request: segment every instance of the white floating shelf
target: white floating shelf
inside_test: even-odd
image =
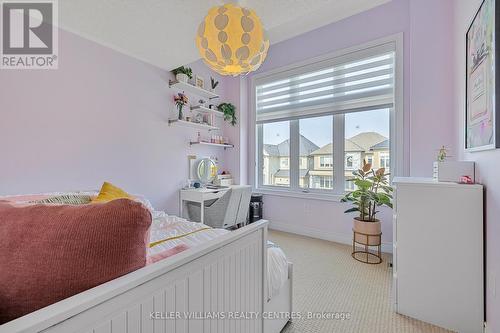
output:
[[[190,145],[206,145],[210,146],[223,147],[224,149],[229,148],[234,148],[234,145],[232,144],[222,144],[216,143],[206,142],[200,141],[202,142],[190,142]]]
[[[204,97],[210,99],[217,98],[220,96],[218,95],[205,89],[192,85],[191,84],[177,81],[169,80],[169,87],[173,87],[177,89],[185,91],[190,92],[199,96]]]
[[[224,113],[220,111],[211,109],[200,105],[198,106],[191,106],[191,110],[193,111],[205,113],[210,113],[220,117],[224,117]]]
[[[205,129],[210,131],[215,130],[220,130],[220,128],[218,127],[200,123],[190,122],[183,120],[173,119],[169,119],[171,120],[168,120],[169,125],[173,125],[180,126],[196,128],[201,129]]]

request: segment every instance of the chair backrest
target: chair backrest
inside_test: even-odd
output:
[[[251,194],[252,190],[251,186],[241,186],[241,196],[239,205],[238,214],[237,213],[235,224],[242,223],[246,223],[248,214],[250,201],[251,199]]]
[[[204,223],[215,228],[227,228],[246,221],[249,205],[251,193],[251,186],[232,186],[224,195],[211,205],[205,209],[205,216]]]

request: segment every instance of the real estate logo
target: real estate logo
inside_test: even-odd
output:
[[[57,27],[58,11],[57,0],[45,0],[41,1],[33,0],[29,1],[17,0],[0,0],[1,10],[1,53],[0,69],[57,69],[58,65],[58,34]]]

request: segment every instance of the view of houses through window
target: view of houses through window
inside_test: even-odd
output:
[[[290,169],[289,165],[290,155],[290,121],[283,121],[281,122],[276,122],[263,124],[263,167],[263,175],[262,184],[287,187],[290,185]]]
[[[347,180],[352,179],[352,172],[360,168],[364,159],[376,169],[383,167],[390,170],[390,146],[389,142],[390,124],[390,109],[347,113],[342,115],[344,122],[344,152],[338,152],[344,155],[344,178],[346,190],[354,189],[354,183]],[[298,182],[300,188],[307,189],[332,190],[334,186],[334,155],[337,154],[333,140],[334,124],[334,115],[298,119],[299,129],[299,163]],[[263,123],[263,136],[262,185],[290,187],[290,125],[291,121]]]

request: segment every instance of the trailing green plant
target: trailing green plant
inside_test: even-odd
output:
[[[236,116],[236,108],[233,104],[229,103],[222,103],[217,106],[218,110],[224,113],[224,120],[226,121],[230,121],[231,125],[235,127],[237,119]]]
[[[192,69],[190,67],[186,67],[183,66],[176,68],[171,72],[175,75],[179,74],[183,74],[187,75],[189,79],[192,79],[193,75],[192,73]]]
[[[388,176],[391,174],[385,172],[385,168],[381,168],[377,170],[372,169],[371,164],[364,161],[362,168],[353,172],[354,178],[346,181],[352,181],[356,186],[355,190],[347,193],[341,200],[343,202],[349,202],[353,204],[353,207],[345,211],[345,213],[358,212],[359,214],[359,220],[367,222],[377,222],[376,215],[379,211],[376,209],[381,206],[387,206],[392,208],[392,195],[393,189],[389,184]]]

